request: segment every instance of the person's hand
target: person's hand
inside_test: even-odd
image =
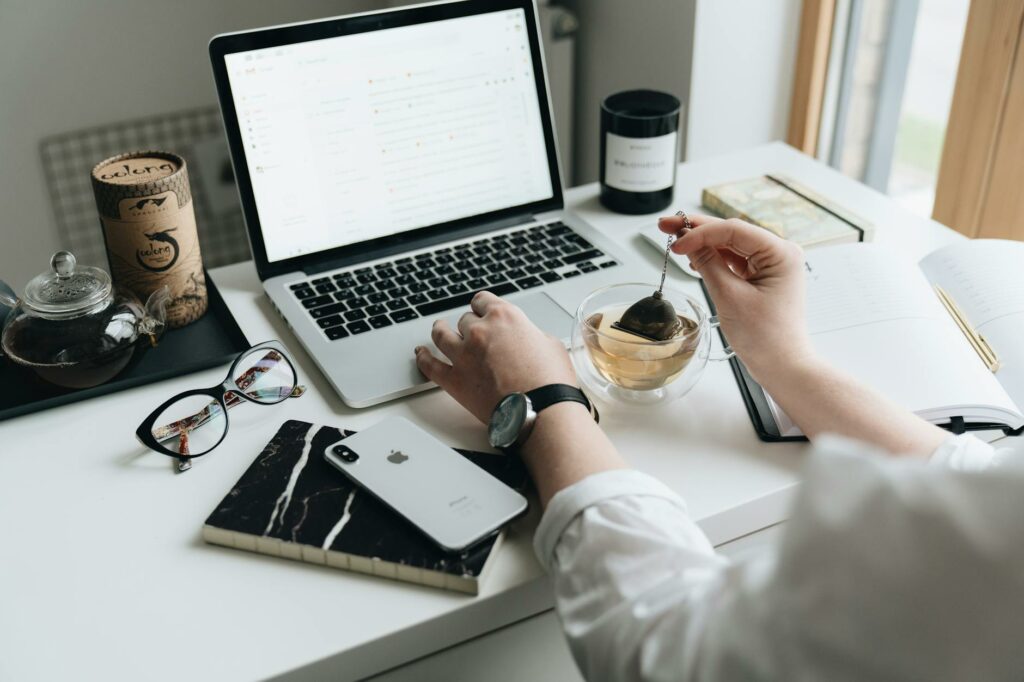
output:
[[[534,325],[519,308],[488,292],[480,292],[471,300],[471,311],[461,317],[455,330],[443,319],[434,322],[431,336],[436,346],[452,363],[447,363],[433,355],[430,350],[422,346],[415,348],[417,365],[422,373],[448,393],[480,420],[486,424],[499,400],[511,392],[524,392],[552,383],[576,384],[576,377],[567,353],[560,341],[546,334]]]
[[[682,216],[663,217],[658,221],[661,231],[679,236],[671,247],[673,252],[688,257],[693,268],[702,275],[716,308],[723,331],[730,345],[760,382],[775,368],[784,369],[790,363],[809,359],[812,353],[805,320],[805,282],[803,253],[799,246],[778,237],[766,230],[737,219],[724,220],[698,215],[689,217],[694,229],[685,230]]]

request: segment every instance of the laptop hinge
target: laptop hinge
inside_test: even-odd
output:
[[[525,213],[495,220],[446,231],[442,234],[433,235],[384,244],[379,248],[374,248],[349,256],[320,262],[303,268],[303,272],[309,275],[354,265],[398,254],[404,253],[463,239],[506,228],[535,221],[533,214]]]

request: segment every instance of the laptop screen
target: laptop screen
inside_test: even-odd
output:
[[[551,198],[554,192],[524,10],[512,9],[228,54],[224,59],[269,263]]]

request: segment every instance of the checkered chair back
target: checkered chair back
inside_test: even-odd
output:
[[[80,262],[107,268],[107,261],[102,232],[90,181],[90,173],[95,164],[108,157],[123,152],[154,149],[175,152],[184,157],[188,165],[199,236],[205,267],[210,268],[248,259],[250,252],[219,110],[215,107],[206,107],[60,134],[41,140],[40,151],[62,247],[72,251]]]

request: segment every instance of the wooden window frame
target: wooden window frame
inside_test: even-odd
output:
[[[788,144],[812,156],[816,155],[828,70],[828,64],[836,5],[836,0],[804,0],[801,13],[800,30],[787,137]]]
[[[933,218],[971,237],[1024,239],[1024,62],[1024,0],[971,0],[958,72],[937,181]]]

